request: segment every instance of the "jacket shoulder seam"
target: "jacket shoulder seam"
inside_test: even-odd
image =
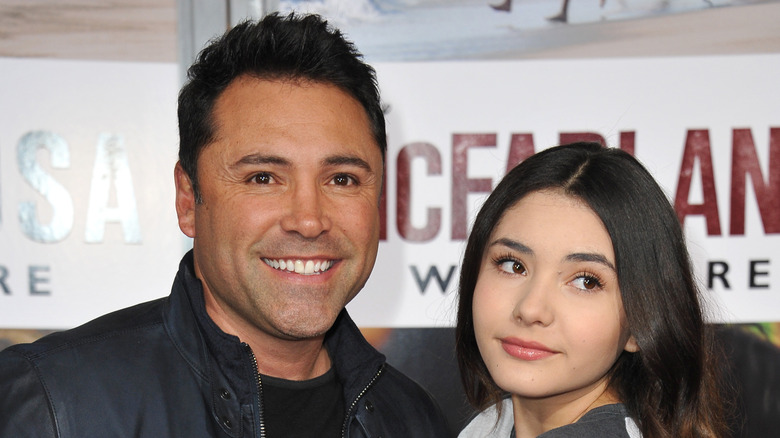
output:
[[[129,328],[114,330],[109,332],[92,335],[87,335],[82,337],[78,337],[73,340],[64,340],[56,345],[39,352],[29,353],[23,350],[16,350],[17,353],[23,356],[32,362],[36,360],[58,352],[83,345],[99,342],[115,337],[134,332],[146,330],[146,329],[162,325],[161,321],[149,323]],[[166,336],[168,335],[166,330]]]

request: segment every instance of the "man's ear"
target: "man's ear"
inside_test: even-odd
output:
[[[624,350],[631,353],[635,353],[635,352],[639,351],[639,347],[633,335],[630,335],[624,347]]]
[[[180,162],[177,162],[174,171],[174,175],[176,191],[176,198],[175,203],[180,230],[186,235],[191,238],[195,238],[195,211],[196,199],[193,187],[192,182],[187,174],[184,170]]]

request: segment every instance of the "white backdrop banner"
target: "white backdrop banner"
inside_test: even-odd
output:
[[[55,329],[71,327],[108,311],[167,295],[184,244],[176,222],[172,173],[178,146],[175,111],[178,83],[176,64],[94,62],[0,58],[0,249],[0,326],[8,328],[34,328]]]
[[[386,237],[367,289],[350,305],[360,325],[412,326],[449,325],[454,321],[458,268],[469,226],[484,198],[509,167],[530,153],[577,138],[599,139],[609,146],[632,150],[657,178],[681,214],[702,288],[716,300],[712,317],[719,321],[780,321],[780,98],[780,55],[754,56],[526,61],[405,63],[378,65],[379,79],[388,112],[389,143],[387,180]]]
[[[720,322],[780,321],[780,82],[780,54],[710,57],[530,61],[385,63],[376,65],[387,112],[389,143],[380,253],[371,280],[349,307],[358,324],[367,327],[418,327],[451,326],[454,321],[458,268],[471,222],[483,200],[507,169],[532,153],[574,139],[591,139],[634,152],[664,187],[684,224],[701,287],[713,299],[712,318]],[[168,294],[179,259],[188,245],[176,224],[172,172],[177,150],[175,106],[178,88],[175,64],[150,64],[0,59],[0,296],[0,328],[68,328],[111,310]]]

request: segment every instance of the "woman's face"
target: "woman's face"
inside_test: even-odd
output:
[[[495,228],[486,246],[473,298],[473,312],[476,340],[486,366],[497,385],[520,400],[555,399],[565,403],[600,395],[606,389],[606,375],[623,350],[636,351],[636,346],[626,326],[611,240],[599,217],[583,202],[554,191],[542,191],[528,194],[506,212]]]

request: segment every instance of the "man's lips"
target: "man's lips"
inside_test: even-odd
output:
[[[334,265],[334,260],[309,259],[277,259],[263,258],[263,261],[268,265],[277,270],[289,272],[293,272],[304,275],[318,275],[328,270]]]
[[[546,358],[558,353],[542,344],[537,342],[523,340],[515,338],[505,338],[500,339],[502,347],[506,353],[521,360],[530,361],[538,360]]]

